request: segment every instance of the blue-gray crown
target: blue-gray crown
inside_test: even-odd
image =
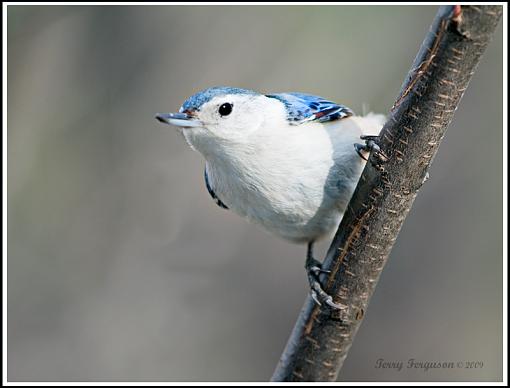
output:
[[[181,110],[189,110],[191,111],[196,110],[200,110],[201,106],[217,96],[231,94],[246,94],[251,95],[260,94],[254,91],[245,89],[229,87],[212,87],[201,91],[188,98],[183,104]]]

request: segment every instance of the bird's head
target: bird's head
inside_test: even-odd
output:
[[[192,96],[185,101],[178,113],[161,113],[156,115],[156,119],[163,123],[175,126],[179,128],[190,145],[201,152],[206,153],[219,146],[232,146],[251,143],[267,121],[280,121],[285,122],[286,115],[284,106],[276,100],[250,90],[226,87],[214,87],[202,91]]]

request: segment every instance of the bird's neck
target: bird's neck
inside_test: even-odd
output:
[[[210,169],[214,171],[215,174],[228,175],[233,174],[237,175],[241,174],[245,171],[249,170],[249,166],[257,159],[257,147],[248,145],[240,144],[233,145],[223,144],[212,148],[207,147],[203,149],[198,150],[204,157]]]

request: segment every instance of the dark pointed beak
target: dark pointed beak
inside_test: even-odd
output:
[[[199,127],[203,126],[202,122],[191,116],[185,113],[158,113],[155,117],[157,120],[165,124],[181,127]]]

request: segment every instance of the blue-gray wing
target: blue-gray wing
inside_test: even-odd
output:
[[[204,176],[206,187],[208,191],[208,192],[213,199],[216,204],[220,207],[225,209],[229,209],[217,196],[210,184],[207,172],[207,170],[205,167],[204,172]]]
[[[297,93],[279,93],[266,95],[265,97],[274,98],[280,101],[285,105],[287,112],[287,117],[290,123],[296,125],[311,121],[326,122],[342,119],[354,115],[353,111],[347,107],[327,100],[321,97],[307,94]]]

